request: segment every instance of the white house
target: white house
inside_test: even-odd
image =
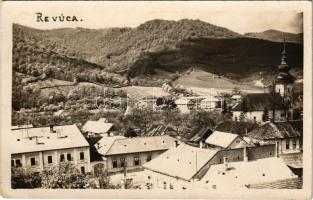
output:
[[[41,171],[55,166],[59,166],[59,163],[70,162],[74,165],[83,173],[91,171],[90,157],[89,144],[79,130],[76,125],[54,126],[51,125],[50,127],[28,128],[15,129],[11,131],[10,143],[11,149],[11,166],[18,167],[29,168],[35,171]]]
[[[232,149],[245,147],[243,146],[248,144],[247,143],[243,138],[242,139],[239,135],[235,134],[217,131],[214,131],[205,141],[206,145],[211,148],[228,149]]]
[[[222,107],[222,103],[220,99],[216,97],[212,96],[206,98],[202,100],[201,100],[200,104],[200,108],[207,111],[213,110],[219,108],[221,109]]]
[[[113,123],[109,123],[106,118],[101,118],[97,121],[91,121],[91,120],[86,122],[82,128],[83,132],[87,133],[87,137],[95,136],[99,136],[102,134],[110,134],[116,132],[115,128],[114,127]]]

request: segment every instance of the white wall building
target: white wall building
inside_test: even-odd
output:
[[[83,173],[91,171],[90,162],[90,157],[89,144],[79,130],[76,125],[66,125],[64,126],[55,126],[35,128],[31,128],[13,129],[11,135],[11,166],[18,167],[29,168],[36,171],[41,171],[55,166],[59,166],[60,163],[69,162],[73,164]]]

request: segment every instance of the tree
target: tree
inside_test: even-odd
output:
[[[84,174],[80,173],[80,171],[73,165],[69,162],[67,162],[59,165],[59,167],[56,167],[50,170],[44,170],[42,174],[42,187],[45,188],[54,188],[52,189],[58,188],[79,189],[86,188],[86,186],[88,182],[87,176]]]
[[[19,168],[13,167],[11,169],[11,185],[12,189],[23,188],[37,188],[41,187],[41,178],[38,172],[34,172],[29,169],[24,169],[20,167]]]
[[[222,113],[224,114],[228,113],[228,109],[226,100],[224,99],[222,107]]]

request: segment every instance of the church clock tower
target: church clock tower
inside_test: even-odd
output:
[[[285,43],[285,39],[284,39],[282,56],[280,65],[278,67],[279,72],[275,79],[275,92],[279,94],[283,97],[285,98],[292,94],[291,93],[293,85],[295,79],[289,72],[290,68],[291,68],[287,63],[286,61],[287,57],[286,47]]]

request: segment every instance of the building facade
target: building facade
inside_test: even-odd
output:
[[[89,144],[79,130],[76,125],[66,125],[68,126],[44,127],[36,128],[16,129],[12,130],[12,138],[11,142],[13,147],[11,151],[11,167],[21,167],[37,171],[41,171],[45,169],[50,169],[53,167],[57,167],[63,163],[70,162],[83,173],[91,171]]]

